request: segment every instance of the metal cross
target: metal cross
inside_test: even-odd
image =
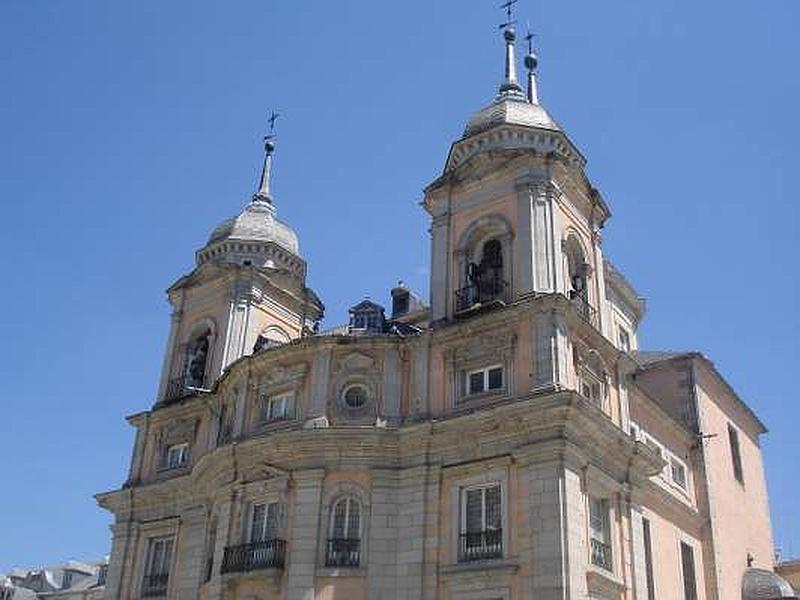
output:
[[[269,122],[270,126],[270,136],[273,134],[276,120],[278,119],[280,115],[272,110],[271,116],[266,120]]]
[[[506,22],[500,25],[500,29],[504,29],[509,27],[516,22],[512,19],[513,7],[519,0],[508,0],[500,7],[505,10],[507,18]]]
[[[527,41],[528,45],[528,53],[531,54],[533,53],[533,43],[532,45],[533,38],[537,35],[533,33],[532,33],[530,29],[530,25],[528,25],[528,32],[524,39]]]

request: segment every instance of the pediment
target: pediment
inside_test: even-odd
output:
[[[371,357],[358,352],[353,352],[342,358],[339,362],[340,369],[345,370],[363,370],[372,368],[375,364],[375,360]]]

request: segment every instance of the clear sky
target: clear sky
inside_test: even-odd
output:
[[[266,115],[273,108],[281,113],[273,187],[280,216],[298,231],[311,282],[327,306],[326,326],[346,320],[346,308],[366,296],[387,303],[388,289],[400,279],[427,295],[429,247],[421,190],[441,172],[449,147],[471,114],[491,99],[502,76],[499,0],[322,1],[92,0],[4,0],[0,5],[0,197],[4,260],[0,299],[0,402],[0,569],[98,557],[110,551],[109,517],[95,505],[92,494],[120,486],[126,474],[133,434],[123,417],[147,408],[153,403],[169,319],[164,289],[193,265],[193,254],[217,222],[239,211],[253,193],[260,166]],[[707,354],[771,429],[764,443],[776,543],[788,554],[800,554],[798,396],[800,309],[796,251],[800,222],[797,197],[800,2],[796,0],[520,1],[518,15],[539,33],[541,99],[589,159],[589,174],[615,213],[605,231],[605,251],[649,301],[641,345],[653,349],[699,349]]]

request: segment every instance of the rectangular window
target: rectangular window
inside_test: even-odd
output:
[[[173,550],[173,541],[170,537],[160,539],[151,539],[149,545],[144,577],[142,584],[142,597],[157,597],[166,596]]]
[[[600,379],[587,369],[581,369],[580,380],[580,391],[583,396],[591,401],[598,406],[602,408],[605,400],[605,385]]]
[[[683,576],[684,600],[697,600],[697,590],[695,568],[693,552],[693,548],[685,542],[681,542],[681,560]]]
[[[672,482],[674,483],[684,490],[687,490],[687,477],[686,468],[683,463],[674,457],[670,457],[670,469]]]
[[[271,397],[263,394],[261,398],[260,415],[260,422],[267,423],[277,421],[286,420],[290,418],[292,402],[292,394],[288,393]]]
[[[591,562],[595,565],[609,571],[613,568],[610,540],[609,523],[609,513],[608,504],[606,500],[589,497],[589,523]]]
[[[744,483],[741,453],[738,434],[737,430],[732,427],[729,423],[728,428],[729,440],[734,477],[741,483]]]
[[[646,578],[646,582],[648,594],[648,600],[655,600],[655,590],[653,564],[652,543],[650,523],[649,519],[643,518],[643,525],[644,551]]]
[[[630,336],[628,332],[624,328],[620,326],[619,329],[619,348],[626,352],[630,352],[631,347],[630,340]]]
[[[183,466],[188,463],[189,455],[189,443],[173,444],[167,448],[164,460],[164,468],[169,469],[177,468]]]
[[[502,366],[494,366],[467,372],[466,377],[466,385],[467,395],[474,395],[486,392],[493,392],[502,390],[504,387],[504,370]]]
[[[277,538],[279,533],[280,505],[276,502],[271,503],[261,503],[253,505],[251,511],[250,542],[252,543],[275,539]]]
[[[502,501],[501,486],[495,483],[487,486],[474,487],[462,489],[461,496],[461,518],[459,552],[459,561],[483,560],[502,557]]]

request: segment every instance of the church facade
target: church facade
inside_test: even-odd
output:
[[[127,418],[136,431],[129,472],[122,488],[97,495],[99,504],[114,514],[113,543],[106,588],[106,598],[349,600],[543,600],[558,599],[731,600],[755,597],[746,592],[760,582],[773,586],[773,545],[760,443],[766,427],[701,353],[646,352],[638,347],[637,330],[646,310],[642,298],[603,253],[601,230],[611,211],[585,174],[585,158],[538,100],[534,53],[526,55],[527,91],[517,82],[514,28],[505,28],[505,77],[494,100],[469,120],[462,138],[453,143],[442,174],[425,189],[424,207],[430,216],[431,272],[429,303],[401,284],[391,292],[391,310],[366,300],[352,308],[348,325],[319,332],[324,304],[306,284],[306,266],[294,231],[278,219],[269,186],[274,140],[268,137],[260,187],[241,214],[220,224],[196,255],[196,267],[167,290],[173,313],[157,399],[152,408]]]

